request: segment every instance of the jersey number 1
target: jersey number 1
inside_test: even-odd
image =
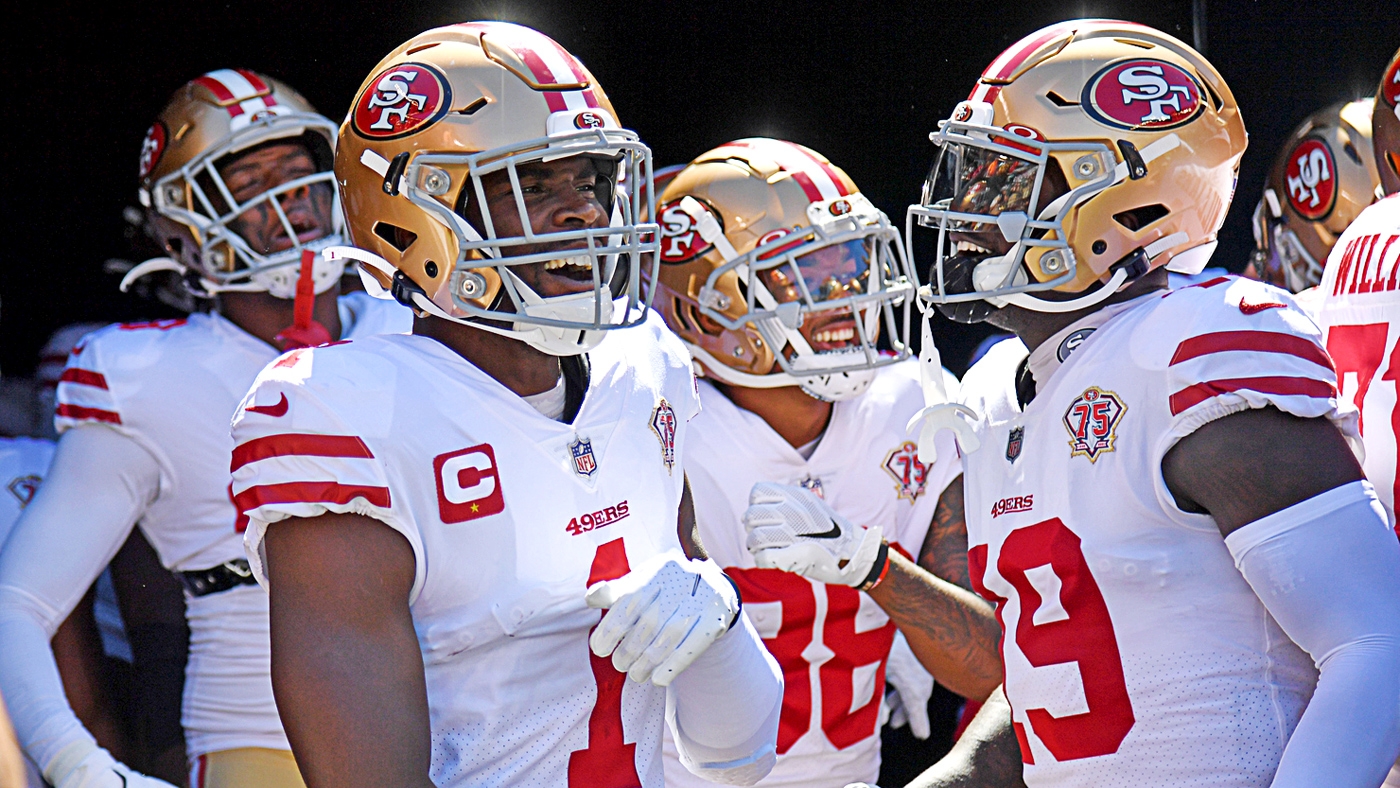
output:
[[[622,697],[626,676],[614,668],[609,657],[599,657],[589,649],[589,658],[597,689],[597,698],[588,720],[588,747],[569,753],[568,784],[571,788],[640,788],[641,782],[637,775],[635,764],[635,744],[624,743],[621,711]],[[630,571],[622,538],[598,546],[591,568],[588,585],[621,577]]]
[[[1014,634],[1015,645],[1034,668],[1073,662],[1078,665],[1088,712],[1056,717],[1043,708],[1029,708],[1024,712],[1035,733],[1058,762],[1114,754],[1136,721],[1126,687],[1119,649],[1106,603],[1082,553],[1079,539],[1058,517],[1012,531],[1001,546],[996,572],[1016,589],[1020,610]],[[972,582],[979,593],[997,603],[999,618],[1007,599],[989,591],[984,585],[988,548],[980,544],[969,551]],[[1028,577],[1030,570],[1042,570],[1048,565],[1060,585],[1059,600],[1044,599]],[[1019,732],[1025,761],[1033,763],[1024,736]],[[1040,612],[1041,623],[1034,622]]]

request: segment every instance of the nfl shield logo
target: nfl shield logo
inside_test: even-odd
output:
[[[677,420],[673,409],[663,397],[654,410],[650,422],[651,429],[658,438],[661,444],[663,461],[669,474],[672,470],[675,459],[675,439],[677,428]]]
[[[1010,431],[1005,455],[1008,462],[1014,463],[1021,453],[1024,435],[1024,427],[1016,427]]]
[[[568,446],[572,457],[575,472],[582,476],[589,477],[597,471],[597,465],[590,439],[580,438]]]

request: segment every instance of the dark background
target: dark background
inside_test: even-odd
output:
[[[128,256],[120,210],[134,200],[137,152],[145,129],[170,94],[186,80],[217,67],[247,67],[282,78],[338,122],[359,85],[380,57],[409,36],[438,24],[493,17],[528,24],[553,36],[586,63],[609,93],[623,121],[652,146],[658,164],[681,163],[722,142],[747,135],[777,136],[812,146],[846,169],[866,193],[902,227],[906,205],[915,198],[933,152],[926,136],[969,91],[983,67],[1012,42],[1046,24],[1079,16],[1117,17],[1152,25],[1192,42],[1191,0],[1091,0],[1087,2],[757,3],[487,2],[246,2],[234,3],[29,1],[3,12],[6,45],[3,99],[3,240],[0,244],[0,368],[12,375],[28,374],[44,337],[63,323],[167,316],[166,308],[116,293],[117,278],[101,273],[103,259]],[[1393,2],[1259,2],[1211,0],[1206,13],[1207,52],[1235,92],[1251,136],[1234,205],[1214,262],[1239,270],[1251,245],[1248,219],[1277,146],[1306,113],[1333,101],[1370,95],[1400,38]],[[983,331],[940,325],[945,364],[959,372]]]

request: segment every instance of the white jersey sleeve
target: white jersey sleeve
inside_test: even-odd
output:
[[[1172,421],[1164,443],[1155,448],[1159,459],[1175,442],[1209,422],[1246,409],[1272,407],[1301,418],[1329,417],[1345,434],[1355,436],[1357,413],[1339,400],[1337,389],[1337,374],[1323,344],[1321,331],[1287,292],[1252,280],[1225,277],[1172,292],[1135,331],[1132,345],[1136,363],[1149,375],[1163,371],[1167,402]]]
[[[392,405],[377,398],[374,391],[356,390],[353,402],[311,379],[311,371],[316,365],[363,364],[375,366],[376,359],[370,354],[344,352],[349,348],[337,348],[341,353],[318,353],[313,349],[293,350],[262,371],[240,406],[231,425],[236,446],[231,460],[232,496],[242,516],[251,569],[262,584],[267,582],[263,537],[269,524],[289,518],[311,518],[327,513],[354,513],[377,519],[404,535],[413,547],[417,567],[413,597],[422,583],[422,540],[414,527],[393,508],[386,472],[353,424],[356,415]],[[392,387],[392,366],[383,365]]]

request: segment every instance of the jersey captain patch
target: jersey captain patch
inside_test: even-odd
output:
[[[905,441],[886,455],[882,467],[896,482],[895,488],[900,499],[907,499],[912,503],[925,491],[928,467],[917,459],[917,445],[910,441]]]
[[[1126,406],[1115,392],[1103,390],[1096,386],[1091,386],[1071,402],[1063,418],[1063,422],[1070,435],[1071,456],[1086,456],[1092,464],[1101,455],[1115,450],[1116,428],[1126,410]]]

